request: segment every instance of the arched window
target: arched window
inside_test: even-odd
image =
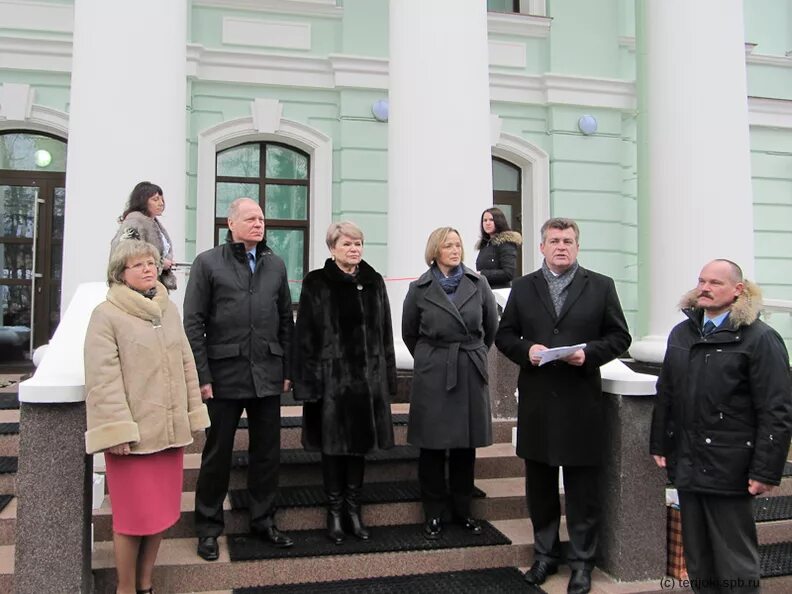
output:
[[[302,280],[308,267],[309,227],[310,157],[304,152],[282,144],[269,142],[253,142],[236,146],[217,153],[215,199],[215,246],[225,241],[227,234],[227,210],[232,201],[241,197],[248,197],[259,202],[266,220],[266,238],[268,246],[285,261],[293,300],[298,301]]]
[[[66,144],[63,140],[37,132],[11,130],[0,133],[0,364],[18,363],[28,358],[32,349],[49,341],[59,323],[61,287],[65,194]]]

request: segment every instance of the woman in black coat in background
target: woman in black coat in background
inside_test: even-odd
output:
[[[327,525],[328,537],[337,544],[343,543],[346,528],[363,541],[369,539],[370,533],[361,520],[360,497],[364,473],[364,455],[375,450],[392,448],[394,443],[390,404],[396,389],[396,372],[389,301],[382,276],[362,259],[363,233],[355,224],[345,221],[332,224],[328,230],[326,241],[332,256],[321,269],[312,271],[304,278],[293,342],[293,376],[295,400],[304,401],[302,443],[306,450],[321,451],[324,487],[328,501]]]
[[[518,250],[522,244],[522,236],[517,232],[511,230],[504,214],[498,207],[491,207],[482,213],[480,224],[481,236],[476,246],[479,251],[476,261],[476,269],[482,276],[486,277],[491,289],[507,288],[511,286],[511,282],[520,272],[516,270]]]

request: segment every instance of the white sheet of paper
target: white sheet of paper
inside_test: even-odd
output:
[[[540,359],[539,366],[541,366],[552,361],[566,357],[572,354],[577,350],[585,348],[586,343],[583,343],[575,345],[551,348],[539,353]]]

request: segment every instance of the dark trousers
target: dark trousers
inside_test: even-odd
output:
[[[274,524],[275,499],[278,482],[280,458],[280,398],[276,396],[236,400],[212,398],[206,402],[212,426],[206,430],[206,438],[196,490],[195,520],[196,532],[199,537],[220,535],[224,528],[223,503],[228,490],[235,432],[243,411],[247,412],[249,439],[249,460],[247,480],[251,531],[259,530]]]
[[[566,560],[571,569],[593,569],[597,550],[600,512],[598,489],[600,468],[595,466],[563,466],[565,508],[569,543]],[[526,497],[534,531],[534,558],[556,564],[562,561],[559,532],[561,514],[559,490],[559,467],[526,459]]]
[[[452,513],[458,518],[471,518],[471,505],[474,482],[476,452],[474,448],[440,450],[420,448],[418,471],[424,510],[427,519],[442,517],[450,498]],[[446,483],[446,456],[448,452],[448,480]]]
[[[692,587],[696,592],[719,593],[759,593],[760,571],[756,526],[754,519],[751,495],[739,496],[722,496],[680,491],[679,495],[682,524],[682,533],[686,564]]]

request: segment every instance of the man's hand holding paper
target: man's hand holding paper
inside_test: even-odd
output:
[[[582,365],[585,358],[585,353],[583,350],[587,343],[581,343],[581,344],[551,348],[544,350],[538,352],[539,360],[538,365],[541,366],[547,363],[560,359],[565,360],[571,364],[579,366]]]

